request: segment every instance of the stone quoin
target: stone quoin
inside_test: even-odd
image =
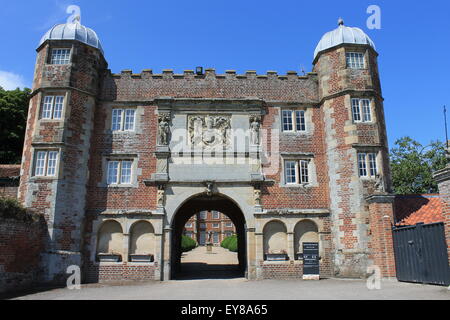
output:
[[[110,71],[97,34],[76,21],[55,26],[44,35],[38,48],[21,169],[19,200],[43,216],[47,226],[41,263],[45,281],[65,282],[68,265],[81,266],[83,282],[113,280],[168,280],[176,277],[181,257],[180,239],[186,222],[200,211],[218,211],[228,216],[234,224],[238,240],[239,267],[248,279],[277,278],[301,278],[303,274],[302,243],[319,243],[320,276],[366,277],[368,266],[379,265],[384,277],[395,277],[390,229],[393,217],[388,149],[382,96],[375,45],[362,30],[345,26],[341,20],[337,29],[326,34],[319,43],[313,58],[313,71],[303,76],[291,70],[284,76],[272,70],[261,76],[254,71],[238,74],[232,69],[218,75],[213,68],[200,72],[186,70],[181,75],[165,69],[160,75],[146,69],[137,74],[128,69],[116,74]],[[284,256],[285,260],[268,261],[267,255]]]

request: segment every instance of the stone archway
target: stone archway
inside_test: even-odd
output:
[[[247,263],[246,222],[243,212],[235,202],[229,198],[223,195],[214,195],[210,196],[205,193],[193,197],[184,202],[176,212],[172,221],[171,254],[171,279],[176,279],[181,269],[181,238],[184,227],[187,221],[196,213],[205,210],[211,211],[214,210],[222,213],[229,217],[235,226],[238,239],[238,251],[239,271],[242,276],[246,274]]]

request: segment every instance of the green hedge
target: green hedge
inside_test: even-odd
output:
[[[182,252],[187,252],[197,247],[197,242],[188,236],[182,235],[181,244]]]
[[[237,235],[233,235],[233,236],[225,238],[222,242],[221,245],[222,247],[227,249],[233,252],[237,252],[238,250],[238,240]]]
[[[28,222],[35,222],[38,220],[38,216],[32,213],[22,206],[19,201],[13,198],[5,197],[0,195],[0,219],[11,219],[19,221]]]

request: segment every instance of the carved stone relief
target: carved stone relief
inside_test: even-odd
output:
[[[231,116],[226,116],[196,115],[188,116],[188,128],[189,140],[191,144],[196,147],[213,147],[223,145],[221,146],[227,147],[230,142],[229,131],[231,128]]]

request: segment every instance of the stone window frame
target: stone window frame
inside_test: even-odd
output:
[[[63,122],[66,116],[66,111],[68,108],[69,92],[61,90],[50,90],[52,91],[43,92],[41,95],[41,99],[39,107],[39,113],[38,120],[42,122]],[[43,116],[45,101],[47,97],[53,97],[51,113],[51,118],[43,118]],[[63,97],[63,102],[61,112],[61,117],[59,118],[54,118],[54,112],[55,98],[58,97]]]
[[[137,108],[135,107],[113,107],[111,110],[111,119],[110,128],[113,133],[119,133],[136,132],[136,128]],[[121,112],[120,129],[116,130],[113,130],[114,122],[114,111],[116,110],[120,110]],[[127,112],[129,111],[132,110],[134,114],[133,115],[133,120],[132,125],[133,123],[133,128],[131,129],[125,129],[127,116]]]
[[[373,148],[358,148],[356,151],[356,164],[357,176],[362,180],[372,180],[376,179],[378,175],[382,174],[381,167],[382,169],[381,162],[381,154],[380,150]],[[364,162],[365,164],[366,175],[361,175],[360,164],[360,155],[364,154],[365,156]],[[373,174],[371,166],[370,155],[375,154],[375,173]]]
[[[299,153],[281,153],[281,173],[280,186],[286,188],[308,188],[317,186],[317,180],[315,166],[315,158],[313,154]],[[296,183],[286,183],[286,162],[289,161],[296,162]],[[300,183],[298,179],[300,174],[299,170],[301,161],[306,161],[308,165],[308,182]]]
[[[304,107],[283,107],[281,108],[280,117],[280,122],[281,132],[287,134],[305,134],[309,133],[309,125],[308,108]],[[291,126],[292,124],[292,130],[286,130],[284,126],[284,116],[285,112],[290,112],[292,121]],[[298,127],[298,123],[297,112],[303,112],[304,130],[300,129],[299,131]]]
[[[114,188],[138,188],[138,178],[137,178],[140,173],[140,169],[138,168],[138,164],[139,158],[137,154],[111,154],[109,155],[104,155],[102,158],[102,178],[101,183],[99,183],[98,187],[103,187],[111,189]],[[111,161],[132,161],[131,172],[131,183],[127,184],[108,184],[108,163]]]
[[[73,51],[74,51],[72,46],[68,47],[60,46],[51,46],[49,47],[48,56],[46,60],[46,64],[55,66],[70,65],[72,62],[73,55]],[[59,63],[57,64],[53,63],[53,52],[56,50],[69,50],[69,57],[67,63]]]
[[[125,136],[132,136],[143,133],[143,129],[142,125],[140,121],[146,110],[144,106],[132,103],[125,103],[115,102],[113,103],[105,103],[102,107],[106,115],[104,119],[105,123],[104,129],[104,133],[112,136],[112,138],[121,138]],[[116,131],[112,131],[112,109],[119,109],[126,110],[131,109],[135,110],[134,121],[134,130],[130,131],[131,130],[123,131],[124,130]],[[124,117],[122,117],[122,122],[124,121]]]
[[[39,147],[37,148],[33,148],[32,158],[31,175],[30,174],[31,179],[42,179],[51,180],[58,179],[60,175],[61,152],[61,148],[53,147]],[[37,156],[39,152],[45,152],[44,169],[45,175],[36,175]],[[57,157],[54,170],[56,174],[52,175],[48,175],[48,161],[49,163],[48,154],[51,152],[57,152]]]
[[[367,69],[366,58],[365,52],[359,52],[355,50],[350,50],[345,52],[346,63],[346,67],[347,69],[358,70],[363,70]],[[360,68],[361,64],[358,60],[358,66],[352,66],[352,64],[348,61],[353,57],[348,57],[352,55],[357,55],[362,58],[362,68],[361,66]],[[356,59],[355,57],[352,58]]]
[[[374,103],[373,99],[366,97],[351,97],[350,100],[351,112],[352,120],[354,124],[371,124],[375,123],[373,113],[374,108],[373,103]],[[361,103],[364,101],[368,101],[369,113],[365,112],[364,111],[364,105]],[[354,107],[355,107],[354,102],[358,100],[358,111],[356,114]],[[368,114],[370,118],[370,120],[366,120],[364,116]],[[355,115],[358,115],[359,119],[356,119]]]

